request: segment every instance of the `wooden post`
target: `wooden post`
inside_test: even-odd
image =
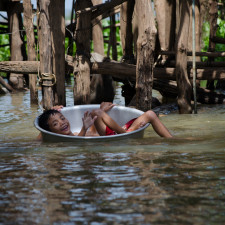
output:
[[[120,27],[121,41],[123,52],[123,61],[129,63],[134,63],[133,44],[132,24],[132,22],[135,1],[131,0],[122,4],[121,3],[120,18]]]
[[[157,31],[155,25],[154,20],[154,16],[153,11],[151,6],[151,2],[144,0],[138,0],[135,4],[136,10],[138,17],[138,25],[139,33],[138,31],[137,50],[137,55],[136,78],[136,107],[144,111],[151,109],[152,93],[153,77],[154,55],[156,36]]]
[[[14,61],[23,61],[22,48],[23,42],[20,35],[19,28],[19,13],[17,12],[17,8],[20,3],[18,2],[11,2],[10,5],[8,13],[9,15],[9,27],[11,35],[10,42],[11,40],[11,60]],[[9,81],[13,88],[18,89],[23,89],[24,87],[24,78],[22,74],[18,74],[12,73],[11,72]]]
[[[90,87],[91,88],[90,103],[95,104],[99,104],[104,101],[107,102],[112,102],[114,98],[115,93],[114,92],[114,88],[112,82],[112,78],[109,74],[109,76],[104,76],[100,74],[92,74],[92,77]],[[102,16],[99,16],[92,21],[93,26],[92,31],[92,35],[94,50],[95,53],[99,53],[100,55],[104,56],[104,43],[102,27],[101,20]],[[92,0],[93,6],[97,5],[102,3],[102,0]],[[94,57],[94,61],[98,61]]]
[[[34,61],[36,60],[35,43],[35,39],[33,25],[32,4],[31,6],[31,0],[23,0],[24,14],[24,26],[26,30],[27,42],[28,60],[29,61]],[[29,80],[30,98],[30,102],[33,103],[37,104],[38,102],[38,90],[36,86],[37,76],[29,74]]]
[[[201,31],[202,29],[201,25],[200,8],[200,2],[199,0],[195,0],[195,32],[196,48],[196,52],[200,52],[201,50]],[[192,51],[192,18],[192,10],[190,10],[190,17],[189,30],[188,47],[188,51]],[[201,60],[201,58],[200,57],[196,57],[196,61],[200,62]],[[187,58],[189,59],[187,60],[192,60],[192,56],[191,56]]]
[[[188,38],[188,34],[190,18],[191,0],[187,0],[187,1],[180,0],[179,3],[179,10],[180,14],[179,21],[179,28],[177,29],[178,33],[176,46],[176,75],[178,90],[178,98],[177,102],[178,102],[179,111],[181,114],[186,113],[192,113],[191,98],[192,93],[192,89],[191,84],[188,78],[187,67],[187,60]]]
[[[40,14],[39,16],[38,27],[38,31],[40,55],[40,76],[42,73],[42,75],[46,74],[47,76],[53,74],[52,55],[51,34],[50,23],[49,10],[50,0],[39,0],[37,1]],[[43,100],[42,98],[44,110],[45,109],[50,109],[54,104],[54,98],[52,84],[53,86],[52,80],[48,79],[44,79],[42,85],[42,92]]]
[[[162,51],[166,51],[173,50],[175,46],[174,45],[175,39],[176,15],[175,11],[176,7],[176,2],[173,0],[156,0],[155,2],[156,18],[158,26],[159,39],[161,48]],[[169,57],[166,56],[162,56],[164,61],[165,60]]]
[[[110,40],[112,48],[112,59],[117,61],[117,45],[116,30],[116,23],[115,14],[111,16],[110,19],[111,23],[110,34]]]
[[[208,5],[209,3],[209,12],[210,32],[209,43],[209,47],[208,51],[213,52],[215,51],[215,48],[216,44],[213,39],[216,35],[217,30],[218,26],[217,28],[218,9],[218,0],[209,0]],[[207,88],[211,90],[214,90],[214,82],[210,81],[208,81],[207,84]],[[214,59],[212,58],[207,59],[210,61],[214,61]]]
[[[84,104],[88,104],[90,101],[90,46],[91,28],[92,30],[91,23],[91,11],[90,11],[86,13],[79,13],[76,11],[81,10],[92,6],[92,4],[91,0],[77,0],[75,5],[76,17],[76,29],[74,34],[74,38],[76,42],[76,48],[77,48],[75,60],[74,65],[74,103],[75,105]]]
[[[54,4],[52,0],[50,6],[50,10],[51,31],[52,59],[53,67],[52,69],[53,73],[56,77],[57,83],[56,81],[56,85],[53,86],[54,96],[54,104],[57,105],[66,105],[65,86],[65,0],[54,0]]]

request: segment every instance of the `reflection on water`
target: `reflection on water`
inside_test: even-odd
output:
[[[41,143],[33,141],[38,132],[33,125],[34,118],[42,112],[37,106],[29,106],[29,92],[0,96],[0,224],[225,224],[225,134],[224,130],[225,120],[225,106],[205,106],[199,107],[199,115],[178,115],[176,111],[160,118],[176,137],[175,139],[164,139],[156,136],[150,126],[146,131],[144,138],[124,141],[91,144],[55,143]],[[67,105],[73,105],[72,93],[67,92]],[[121,103],[121,99],[117,98],[115,103]]]

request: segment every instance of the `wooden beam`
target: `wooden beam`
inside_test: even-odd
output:
[[[136,66],[131,64],[117,62],[113,61],[109,62],[91,62],[91,73],[107,75],[111,75],[116,78],[118,78],[122,80],[126,79],[130,79],[132,81],[136,81]],[[0,64],[0,72],[4,72],[8,73],[10,72],[24,74],[37,74],[40,63],[39,61],[2,61]],[[225,80],[225,67],[221,67],[219,68],[213,68],[197,69],[197,80]],[[174,80],[176,80],[175,73],[175,68],[154,68],[153,72],[155,78]],[[68,72],[73,72],[73,56],[66,56],[66,64]],[[189,78],[192,79],[193,74],[191,69],[190,71]]]
[[[225,44],[225,38],[217,37],[215,36],[210,39],[215,43]]]
[[[109,2],[108,2],[91,7],[86,8],[82,10],[77,10],[76,13],[78,14],[89,13],[90,11],[92,12],[91,16],[91,20],[92,20],[97,17],[111,10],[115,7],[121,4],[126,1],[129,1],[127,0],[114,0]]]
[[[196,56],[200,56],[213,57],[225,57],[225,52],[196,52]],[[173,51],[161,51],[160,50],[159,55],[169,55],[174,56],[175,54],[175,52]],[[187,56],[192,56],[192,52],[190,51],[188,51],[187,54]]]

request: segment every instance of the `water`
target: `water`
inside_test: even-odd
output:
[[[39,134],[33,125],[34,118],[42,112],[37,106],[30,106],[28,92],[0,96],[0,224],[53,224],[57,225],[88,224],[94,225],[115,224],[225,224],[225,105],[209,106],[198,106],[198,115],[179,115],[176,111],[160,117],[163,122],[177,138],[171,139],[158,138],[151,127],[147,128],[144,138],[110,143],[83,144],[63,143],[41,143],[33,140]],[[73,105],[72,92],[69,88],[67,92],[67,105]],[[124,104],[123,99],[117,96],[114,103]]]

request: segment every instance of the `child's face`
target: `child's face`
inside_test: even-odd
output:
[[[50,130],[51,131],[55,133],[66,135],[72,135],[72,133],[70,129],[70,125],[68,120],[60,113],[56,113],[56,114],[50,116],[48,120],[48,123]]]

